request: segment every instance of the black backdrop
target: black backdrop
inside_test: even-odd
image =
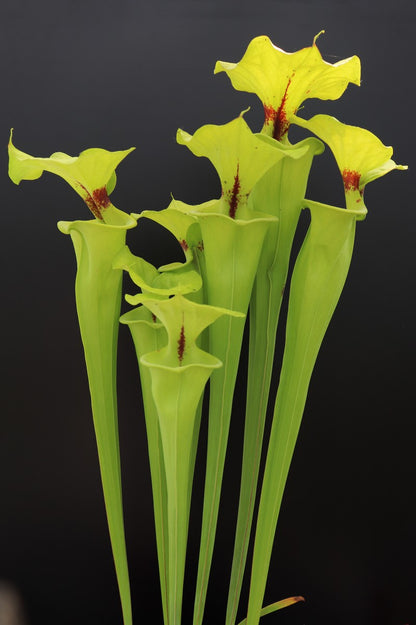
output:
[[[326,29],[318,44],[328,62],[358,53],[363,65],[362,88],[350,87],[339,103],[306,103],[306,118],[319,110],[374,131],[387,145],[394,144],[396,161],[409,164],[408,173],[395,172],[367,187],[368,219],[358,227],[356,247],[349,279],[319,356],[284,501],[266,601],[303,593],[306,603],[268,617],[269,623],[383,625],[415,623],[415,505],[414,313],[415,253],[413,122],[415,8],[410,0],[291,1],[141,0],[2,0],[0,8],[1,128],[3,147],[0,173],[2,196],[1,243],[2,289],[1,332],[2,357],[0,431],[0,578],[15,584],[23,598],[30,625],[107,625],[121,622],[99,480],[86,379],[73,299],[74,258],[71,243],[56,230],[57,219],[89,218],[81,201],[65,183],[51,176],[16,187],[7,179],[6,150],[9,128],[14,125],[16,147],[43,157],[59,149],[73,155],[90,146],[121,150],[135,144],[138,148],[120,167],[113,202],[125,211],[166,208],[171,195],[194,204],[218,195],[218,181],[209,163],[174,143],[177,126],[193,132],[204,123],[226,123],[250,104],[247,119],[255,130],[261,123],[260,105],[254,96],[234,92],[225,76],[212,76],[216,59],[239,61],[250,38],[263,33],[288,52],[310,44],[316,32]],[[135,358],[126,327],[120,335],[119,394],[126,525],[136,623],[161,622],[146,445]],[[205,622],[222,623],[228,578],[241,446],[241,421],[237,407],[231,433],[233,456],[227,461],[224,504]],[[128,237],[132,250],[159,265],[179,256],[171,236],[145,223]],[[343,201],[340,185],[332,159],[323,156],[314,169],[308,193],[312,198],[336,204]],[[193,515],[184,622],[189,622],[202,487],[198,487]],[[197,483],[203,479],[203,429]],[[244,375],[241,371],[238,397],[244,396]]]

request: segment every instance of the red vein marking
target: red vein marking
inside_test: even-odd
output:
[[[359,189],[359,183],[361,175],[360,173],[354,170],[344,169],[342,173],[343,183],[344,181],[344,187],[346,191],[357,190]]]
[[[103,219],[102,214],[102,210],[108,207],[111,203],[105,187],[100,188],[93,191],[92,196],[88,190],[82,183],[78,182],[79,186],[81,187],[84,192],[84,200],[90,210],[96,218],[102,221]]]
[[[107,208],[110,204],[111,203],[105,187],[101,187],[103,188],[95,189],[93,192],[92,196],[96,204],[102,208]]]
[[[179,362],[182,363],[185,347],[185,340],[184,325],[182,324],[180,332],[180,336],[177,342],[178,346],[177,350]]]
[[[231,196],[229,200],[229,216],[234,219],[236,214],[236,211],[238,207],[239,199],[239,194],[241,186],[239,175],[239,164],[237,164],[237,170],[236,174],[234,178],[234,182],[233,187],[231,191]]]
[[[273,131],[272,135],[274,139],[279,140],[286,134],[289,128],[290,124],[286,114],[285,107],[288,95],[288,91],[293,75],[292,75],[287,84],[282,100],[278,109],[276,109],[269,105],[264,105],[265,119],[265,124],[273,123]]]

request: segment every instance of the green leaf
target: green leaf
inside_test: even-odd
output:
[[[268,615],[286,607],[288,607],[304,600],[304,598],[300,596],[291,597],[279,601],[269,605],[263,608],[260,613],[260,617]],[[247,619],[243,619],[238,625],[247,625]]]
[[[294,115],[304,100],[311,98],[337,100],[344,92],[349,83],[360,84],[360,61],[357,55],[332,64],[323,60],[316,43],[318,35],[310,46],[293,53],[288,53],[273,45],[267,36],[256,37],[250,43],[242,59],[237,63],[218,61],[213,73],[226,72],[235,89],[257,94],[263,104],[265,113],[264,132],[278,140],[287,140],[287,132]]]
[[[217,171],[221,182],[222,192],[221,200],[216,210],[233,218],[246,215],[243,211],[249,195],[256,182],[276,163],[287,155],[286,151],[274,141],[268,141],[261,137],[252,133],[241,114],[239,117],[222,126],[212,125],[205,125],[195,132],[192,136],[182,130],[178,129],[177,138],[178,143],[185,145],[197,156],[205,156],[211,161]],[[296,151],[292,151],[291,156],[296,158]]]
[[[135,284],[141,288],[145,293],[166,297],[175,294],[185,294],[195,292],[201,288],[202,282],[200,275],[188,265],[184,264],[180,264],[175,271],[161,272],[142,258],[132,254],[126,245],[118,255],[114,262],[114,267],[120,269],[126,270]],[[137,302],[135,296],[126,296],[127,301],[134,305],[141,302],[140,293]]]
[[[362,128],[344,124],[333,117],[326,115],[316,115],[308,121],[296,116],[293,120],[296,124],[311,131],[328,144],[334,155],[343,179],[347,208],[354,211],[360,210],[364,217],[367,210],[363,200],[363,193],[366,184],[387,173],[393,169],[407,169],[407,166],[397,165],[391,159],[393,148],[385,145],[371,132]]]
[[[158,211],[146,210],[135,216],[137,218],[146,218],[158,223],[168,230],[174,235],[181,247],[185,256],[186,264],[190,264],[194,261],[194,256],[192,248],[196,246],[200,243],[201,236],[196,219],[188,214],[180,211],[179,208],[180,203],[173,199],[168,208],[163,210]],[[173,270],[183,263],[171,263],[170,265],[159,268],[159,271]]]
[[[95,217],[104,223],[122,226],[126,220],[126,214],[114,207],[109,199],[109,195],[114,188],[116,182],[115,169],[119,164],[134,148],[122,151],[111,152],[100,148],[91,148],[84,151],[77,157],[73,157],[61,152],[56,152],[48,158],[41,158],[33,157],[19,150],[13,144],[11,131],[8,149],[9,153],[9,176],[14,183],[18,184],[23,180],[36,180],[46,171],[53,173],[65,179],[70,185],[83,199]]]

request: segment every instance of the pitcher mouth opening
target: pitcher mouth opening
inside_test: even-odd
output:
[[[117,223],[108,224],[98,219],[66,221],[59,221],[57,224],[58,229],[64,234],[69,234],[71,230],[77,227],[77,225],[84,224],[89,224],[90,227],[104,228],[116,230],[124,230],[131,229],[137,226],[137,220],[130,215],[121,211],[116,212],[117,218]]]

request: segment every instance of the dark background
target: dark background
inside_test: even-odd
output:
[[[295,594],[305,595],[307,602],[267,617],[267,622],[319,625],[402,625],[415,623],[415,467],[414,348],[415,218],[414,193],[415,7],[410,0],[295,1],[139,0],[2,0],[0,7],[1,121],[2,152],[0,173],[2,196],[1,241],[2,290],[1,333],[2,359],[0,429],[0,579],[13,583],[21,593],[29,625],[114,625],[121,622],[100,486],[87,388],[73,295],[75,264],[71,242],[55,229],[58,219],[89,218],[84,205],[66,183],[50,175],[16,188],[6,177],[8,129],[14,125],[16,146],[33,155],[46,156],[57,150],[75,155],[89,146],[116,149],[138,146],[120,167],[113,202],[126,211],[166,208],[171,194],[192,204],[218,196],[219,184],[209,163],[174,144],[177,126],[192,132],[205,123],[226,123],[250,104],[247,120],[256,131],[261,128],[262,110],[255,96],[233,91],[225,75],[212,76],[215,60],[239,61],[251,37],[266,33],[277,45],[291,52],[312,43],[313,36],[323,28],[327,31],[319,40],[320,51],[330,63],[357,53],[363,64],[362,88],[353,87],[336,103],[307,101],[303,116],[325,111],[348,123],[365,126],[394,148],[397,162],[409,164],[409,172],[394,172],[366,188],[367,220],[358,225],[356,248],[348,281],[319,356],[281,514],[266,603]],[[150,482],[136,363],[127,328],[120,329],[120,422],[127,535],[136,623],[162,623],[152,521]],[[230,562],[241,446],[241,400],[233,421],[224,502],[205,623],[223,623]],[[134,252],[159,265],[181,256],[171,237],[158,227],[143,223],[128,238]],[[311,198],[337,204],[343,201],[340,180],[329,154],[315,163],[308,192]],[[191,537],[184,622],[189,624],[203,476],[204,427]],[[244,371],[236,395],[244,397]]]

